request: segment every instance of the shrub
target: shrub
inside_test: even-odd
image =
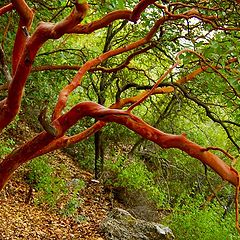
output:
[[[82,220],[83,218],[81,215],[79,216],[77,211],[80,206],[81,206],[82,202],[82,200],[80,196],[80,191],[85,187],[85,183],[83,180],[79,179],[74,179],[68,183],[68,188],[71,193],[71,195],[69,198],[69,199],[62,209],[61,212],[64,216],[71,217],[78,221],[78,220]]]
[[[223,219],[223,210],[221,206],[217,203],[213,203],[207,207],[201,208],[204,198],[200,195],[195,196],[194,199],[186,195],[179,198],[179,205],[175,207],[173,213],[165,219],[165,224],[169,225],[173,231],[176,239],[181,240],[189,239],[194,240],[208,240],[212,239],[221,240],[232,240],[239,239],[239,236],[234,224],[234,216],[233,212]]]
[[[0,158],[1,158],[6,155],[10,153],[13,149],[14,144],[15,146],[15,142],[14,140],[10,138],[11,139],[9,139],[5,141],[1,141],[0,144]]]
[[[112,185],[116,187],[122,187],[126,188],[131,191],[132,190],[138,190],[142,191],[147,194],[148,200],[153,200],[158,206],[162,206],[165,197],[165,193],[159,187],[155,182],[154,178],[154,174],[148,170],[146,166],[142,161],[138,160],[128,162],[124,160],[127,160],[123,157],[119,157],[115,162],[107,161],[106,167],[108,171],[112,172]]]
[[[34,160],[30,162],[28,166],[30,170],[27,176],[28,181],[38,192],[38,196],[35,200],[35,203],[40,204],[45,202],[46,203],[52,207],[55,207],[58,201],[62,196],[67,194],[68,191],[66,185],[66,181],[58,177],[54,176],[54,172],[52,167],[47,163],[48,159],[43,157]]]
[[[78,218],[77,214],[77,210],[80,206],[82,202],[80,196],[80,192],[85,186],[84,180],[78,179],[73,179],[69,181],[63,180],[64,174],[63,170],[61,173],[61,178],[57,176],[53,168],[48,162],[48,159],[45,157],[39,157],[28,164],[29,170],[27,176],[27,180],[31,185],[31,186],[37,190],[36,198],[34,200],[35,204],[48,204],[51,208],[56,209],[62,214],[66,216],[72,216]]]

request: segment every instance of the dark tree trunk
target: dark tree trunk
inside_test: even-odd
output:
[[[104,159],[104,149],[102,139],[102,131],[98,131],[95,135],[94,144],[95,142],[95,178],[98,179],[100,178],[102,171],[103,173]]]

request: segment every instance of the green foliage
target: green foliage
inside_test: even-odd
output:
[[[58,177],[55,172],[53,167],[48,163],[48,159],[44,157],[39,157],[28,164],[29,170],[27,177],[28,181],[31,185],[37,191],[37,195],[35,199],[34,199],[36,204],[48,204],[51,208],[56,209],[65,216],[71,216],[75,218],[78,218],[77,210],[80,206],[82,202],[80,195],[80,191],[85,187],[84,181],[80,179],[74,179],[70,181],[67,181],[62,178]],[[64,175],[64,172],[61,172],[61,175]],[[63,171],[63,167],[61,170]]]
[[[29,163],[29,166],[28,164],[30,170],[27,177],[29,183],[39,192],[38,198],[34,200],[38,204],[44,203],[45,202],[51,206],[51,207],[55,207],[58,201],[62,196],[67,194],[68,192],[66,185],[66,181],[58,177],[54,176],[54,172],[53,168],[49,165],[46,158],[42,157],[39,158]]]
[[[81,206],[82,202],[81,198],[80,197],[80,191],[85,188],[85,183],[83,180],[79,179],[73,179],[68,185],[69,188],[67,189],[71,192],[71,196],[68,201],[61,210],[61,213],[65,216],[69,217],[70,216],[74,218],[75,220],[80,221],[78,220],[83,220],[83,216],[78,214],[77,209]]]
[[[140,190],[146,193],[149,199],[154,200],[156,204],[160,207],[164,203],[165,193],[159,187],[156,183],[154,179],[154,174],[148,170],[144,163],[140,161],[135,161],[127,162],[126,158],[120,156],[115,162],[107,161],[106,166],[107,170],[112,172],[114,178],[109,180],[111,184],[116,187],[123,187],[129,190]]]
[[[220,207],[218,203],[213,203],[209,206],[201,207],[204,202],[204,197],[200,195],[197,195],[193,197],[185,195],[179,198],[179,205],[174,208],[173,213],[167,217],[164,221],[164,223],[169,225],[173,231],[177,239],[182,240],[188,239],[197,240],[209,240],[213,239],[220,240],[232,240],[239,239],[238,233],[233,223],[235,217],[233,211],[224,218],[223,217],[223,208]]]
[[[79,165],[81,169],[84,169],[90,171],[94,171],[94,137],[90,137],[90,138],[80,142],[76,144],[65,149],[66,152],[72,156]],[[73,134],[77,132],[75,131],[80,131],[81,127],[82,126],[77,125],[77,126],[71,129],[70,134]]]
[[[5,141],[0,141],[0,158],[1,158],[6,155],[10,153],[12,151],[15,144],[15,141],[12,139],[10,138]]]
[[[153,39],[152,43],[155,48],[133,58],[128,67],[113,74],[107,74],[100,72],[88,72],[82,80],[81,86],[72,93],[69,97],[65,111],[81,101],[98,101],[99,95],[104,97],[104,106],[109,106],[115,102],[116,92],[128,84],[135,84],[152,86],[172,63],[176,52],[186,47],[195,50],[203,56],[209,65],[219,67],[219,73],[210,69],[185,84],[186,91],[192,96],[203,102],[217,119],[223,121],[233,139],[239,144],[240,132],[237,126],[227,121],[239,122],[240,116],[240,104],[238,96],[233,92],[240,93],[239,76],[239,63],[231,63],[231,69],[225,68],[227,61],[233,57],[239,58],[240,44],[238,31],[215,31],[209,23],[194,19],[180,19],[176,21],[169,21],[164,23]],[[221,210],[213,204],[210,208],[199,209],[202,197],[192,198],[187,195],[193,186],[200,184],[199,190],[194,189],[194,194],[206,191],[206,182],[202,164],[177,150],[159,150],[152,144],[141,144],[148,149],[152,149],[155,154],[148,159],[136,160],[139,156],[135,157],[130,161],[125,157],[119,157],[106,163],[106,170],[112,174],[110,181],[114,186],[143,191],[160,206],[167,203],[175,208],[172,218],[172,226],[178,239],[225,239],[229,233],[229,239],[234,239],[234,231],[226,229],[227,219],[223,221],[215,214]],[[122,25],[122,20],[114,21],[110,27],[98,30],[91,34],[69,35],[58,40],[49,40],[39,52],[34,62],[35,66],[50,65],[81,65],[103,53],[104,43],[109,42],[109,49],[116,49],[138,40],[144,36],[154,24],[159,17],[164,15],[163,10],[151,4],[141,15],[141,20],[136,24],[129,23]],[[181,134],[185,132],[188,138],[203,146],[211,145],[221,147],[237,154],[236,150],[222,127],[208,118],[204,109],[184,96],[181,90],[177,88],[173,94],[160,95],[153,96],[134,110],[135,114],[163,131],[174,134]],[[56,173],[55,169],[49,164],[47,158],[42,157],[29,163],[28,181],[37,191],[36,204],[46,203],[53,207],[57,206],[66,197],[68,201],[61,206],[61,213],[66,216],[78,217],[77,210],[81,204],[80,190],[84,188],[84,182],[80,180],[78,184],[71,185]],[[27,82],[23,104],[23,111],[28,122],[32,122],[32,126],[40,130],[40,125],[37,118],[43,106],[48,102],[49,110],[48,114],[49,118],[62,88],[69,83],[76,73],[75,71],[48,71],[44,72],[32,72]],[[217,1],[210,3],[204,1],[199,11],[204,16],[218,15],[217,24],[228,27],[234,27],[239,21],[238,13],[233,2]],[[60,0],[41,4],[36,1],[30,1],[31,7],[37,10],[33,26],[36,26],[39,20],[56,22],[66,16],[72,9],[72,1]],[[122,150],[117,143],[123,143],[129,147],[137,136],[126,128],[115,124],[109,124],[103,130],[102,143],[106,149],[111,148],[119,148],[122,156]],[[89,23],[104,16],[108,12],[119,9],[133,9],[139,1],[109,0],[99,2],[91,0],[89,15],[84,21]],[[81,167],[90,170],[94,170],[94,139],[92,137],[67,150],[78,160]],[[182,60],[179,68],[175,69],[170,77],[165,79],[164,83],[174,82],[206,64],[192,53],[187,53],[181,56]],[[13,13],[11,22],[6,14],[2,19],[1,33],[5,31],[5,26],[10,23],[4,43],[6,56],[11,56],[12,45],[17,26],[16,17]],[[86,117],[68,131],[69,136],[79,133],[94,124],[95,120]],[[117,67],[135,50],[110,58],[100,65],[108,68]],[[0,141],[0,158],[9,153],[15,143],[10,138],[7,142]],[[191,9],[197,1],[183,1],[175,10],[174,14],[179,14]],[[133,96],[141,92],[135,88],[131,88],[121,93],[121,98]],[[217,7],[217,11],[207,10],[208,7]],[[173,99],[173,103],[166,111],[170,99]],[[10,128],[14,129],[18,127],[16,121]],[[6,80],[0,75],[0,85]],[[110,38],[107,37],[107,31],[112,29]],[[4,93],[1,92],[0,100],[4,98]],[[218,180],[214,174],[214,183]],[[178,199],[182,192],[183,196]],[[221,77],[220,72],[225,78]]]
[[[125,5],[125,1],[121,0],[111,0],[113,1],[109,1],[111,2],[111,6],[112,10],[119,9],[124,9]]]
[[[147,170],[145,165],[143,163],[139,162],[131,162],[124,167],[126,168],[122,168],[122,169],[118,174],[118,179],[119,183],[118,184],[124,187],[128,187],[136,190],[140,190],[141,189],[145,191],[147,190],[149,185],[153,183],[153,174]]]
[[[18,130],[16,129],[20,126],[18,125],[20,118],[18,114],[15,118],[6,128],[7,131],[16,130]]]

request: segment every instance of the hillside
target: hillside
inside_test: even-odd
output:
[[[35,189],[31,190],[30,186],[25,179],[29,169],[26,164],[16,172],[5,188],[0,194],[0,219],[0,239],[74,239],[102,239],[98,228],[101,221],[106,215],[111,206],[108,198],[108,194],[105,193],[102,185],[96,181],[92,181],[94,176],[90,173],[85,171],[81,171],[76,165],[72,159],[59,150],[47,156],[51,160],[51,164],[55,169],[63,163],[68,174],[65,177],[65,181],[70,182],[74,179],[81,179],[85,181],[85,186],[80,192],[80,198],[81,202],[76,214],[74,216],[79,216],[78,220],[72,216],[68,217],[62,215],[46,204],[35,205],[34,201],[37,197],[37,193]],[[1,136],[2,140],[6,137],[10,137],[19,144],[26,137],[21,134],[23,131],[28,133],[28,138],[35,135],[25,123],[19,121],[18,128],[13,132],[10,128]]]

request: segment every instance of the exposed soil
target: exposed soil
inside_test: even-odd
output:
[[[92,181],[92,175],[86,172],[82,172],[77,169],[79,172],[78,176],[85,180],[86,186],[81,194],[81,198],[83,201],[79,210],[79,215],[84,217],[79,223],[74,218],[64,217],[50,209],[48,206],[37,206],[33,203],[34,193],[29,203],[25,203],[28,196],[30,187],[24,181],[22,178],[22,174],[16,173],[12,180],[7,185],[4,191],[1,192],[0,197],[0,239],[6,240],[9,239],[94,239],[103,239],[99,231],[99,224],[106,215],[110,207],[110,203],[108,197],[103,188],[99,183]]]
[[[0,194],[0,240],[15,239],[81,239],[102,240],[104,239],[99,230],[99,224],[105,217],[111,206],[109,196],[104,190],[102,185],[98,182],[93,180],[93,175],[88,172],[80,170],[73,161],[73,160],[60,151],[56,151],[52,153],[54,159],[53,166],[57,166],[64,162],[64,164],[68,173],[68,180],[75,178],[84,179],[86,186],[81,192],[81,198],[82,202],[78,212],[79,216],[83,216],[78,221],[71,217],[64,217],[46,205],[37,206],[33,201],[36,193],[35,191],[31,192],[29,191],[30,187],[25,180],[26,172],[28,170],[26,166],[24,166],[17,171],[4,189]],[[21,127],[18,126],[18,130],[13,132],[15,136],[11,135],[18,145],[23,141],[22,140],[30,137],[34,134],[24,123]],[[1,139],[10,136],[8,135],[13,133],[9,130],[2,135]],[[23,133],[28,133],[28,136],[24,136]]]

